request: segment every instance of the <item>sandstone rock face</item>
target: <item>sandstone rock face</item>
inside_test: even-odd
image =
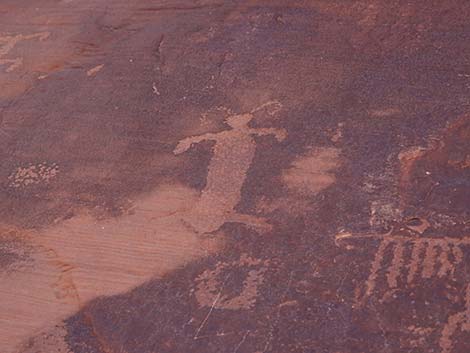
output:
[[[470,351],[470,87],[470,4],[464,0],[435,1],[365,0],[2,0],[0,4],[0,311],[0,353],[213,353],[217,352],[254,353],[322,352],[329,353],[465,353]]]

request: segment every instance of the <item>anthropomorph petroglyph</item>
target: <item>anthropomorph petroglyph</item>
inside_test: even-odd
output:
[[[4,58],[18,43],[25,40],[34,39],[44,40],[49,37],[50,33],[48,32],[33,33],[35,34],[25,35],[21,34],[15,35],[8,35],[0,36],[0,65],[10,65],[6,68],[6,72],[10,72],[22,65],[23,59],[20,57],[9,59]]]
[[[225,121],[232,129],[216,133],[209,133],[184,139],[180,141],[174,151],[176,155],[188,150],[193,144],[208,140],[215,141],[212,158],[209,165],[206,186],[202,192],[199,200],[195,207],[184,217],[182,221],[198,233],[209,233],[217,231],[225,222],[239,222],[255,228],[266,230],[270,228],[269,224],[263,219],[245,214],[236,213],[234,209],[240,200],[242,187],[255,154],[256,146],[253,136],[272,135],[280,142],[286,138],[287,134],[284,129],[270,128],[252,128],[247,125],[254,117],[254,112],[272,105],[280,106],[278,102],[269,102],[248,113],[229,116]]]
[[[383,266],[387,266],[386,275],[386,282],[390,290],[398,289],[398,282],[403,273],[406,272],[406,276],[404,279],[410,286],[418,276],[424,279],[428,279],[434,276],[441,277],[452,276],[455,270],[455,266],[462,262],[464,255],[460,247],[470,245],[470,237],[456,238],[445,237],[441,238],[434,238],[426,237],[416,238],[402,235],[384,234],[373,234],[353,235],[349,233],[343,233],[336,236],[337,245],[346,240],[367,238],[381,240],[374,258],[371,264],[369,276],[366,282],[364,294],[358,300],[360,304],[364,304],[367,299],[374,293],[378,277],[381,272]],[[384,262],[385,254],[387,250],[392,250],[392,258],[388,266]]]

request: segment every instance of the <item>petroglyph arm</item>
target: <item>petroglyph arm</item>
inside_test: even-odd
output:
[[[34,34],[22,36],[22,39],[32,39],[37,38],[41,41],[42,41],[46,39],[50,36],[50,32],[39,32]]]
[[[250,134],[258,135],[259,136],[268,135],[272,135],[280,142],[282,142],[287,136],[287,132],[285,129],[271,128],[261,128],[259,129],[250,129]]]
[[[189,149],[191,148],[192,144],[198,143],[205,140],[215,140],[217,139],[216,134],[212,133],[208,133],[199,136],[195,136],[186,138],[180,141],[177,145],[173,152],[176,155],[183,153]]]
[[[13,36],[9,36],[3,35],[5,36],[0,36],[0,43],[8,43],[14,38]]]
[[[48,38],[51,32],[40,32],[28,35],[23,35],[21,34],[13,36],[5,35],[7,36],[0,36],[0,43],[2,44],[0,47],[0,57],[4,57],[6,55],[20,42],[24,40],[33,39],[37,38],[40,42]],[[10,72],[21,66],[23,62],[23,58],[15,58],[11,59],[0,59],[0,65],[10,64],[6,71],[6,72]]]
[[[10,65],[6,70],[6,72],[10,72],[21,66],[23,62],[22,58],[16,58],[14,59],[0,59],[0,65],[10,64]]]
[[[390,238],[394,241],[403,241],[407,242],[412,243],[419,241],[419,239],[406,236],[402,235],[392,235],[392,231],[382,234],[371,233],[369,234],[353,234],[349,232],[344,232],[340,233],[335,236],[335,241],[337,245],[341,245],[342,241],[350,240],[365,239],[377,239],[381,240],[385,239]],[[438,238],[439,242],[444,242],[455,246],[470,245],[470,235],[466,235],[460,238],[446,237],[442,237]],[[423,241],[433,240],[431,238],[419,238]]]
[[[253,109],[250,113],[253,114],[257,112],[265,109],[269,115],[274,115],[279,112],[282,108],[282,104],[278,101],[276,100],[272,100],[274,101],[269,101]]]
[[[50,32],[38,32],[40,33],[36,33],[28,35],[19,34],[17,35],[6,35],[0,36],[0,43],[7,43],[8,47],[6,48],[7,52],[15,45],[19,42],[24,40],[35,39],[37,38],[39,41],[43,41],[49,37],[50,36]]]

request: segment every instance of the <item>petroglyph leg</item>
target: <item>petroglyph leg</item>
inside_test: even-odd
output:
[[[257,129],[251,129],[248,131],[252,134],[260,136],[272,135],[280,142],[282,142],[287,136],[287,131],[283,129],[269,128],[261,128]]]
[[[425,248],[425,243],[422,241],[418,241],[413,244],[413,247],[411,255],[411,260],[408,267],[409,269],[407,279],[407,283],[412,283],[415,278],[416,274],[418,273],[419,267],[421,260],[420,256]]]
[[[368,278],[366,282],[366,290],[364,295],[362,299],[363,304],[367,298],[371,296],[375,288],[379,270],[380,270],[384,255],[387,247],[391,242],[391,240],[383,239],[380,244],[375,256],[374,260],[371,266],[371,270]]]
[[[444,241],[439,242],[439,243],[441,250],[440,254],[439,255],[438,260],[440,264],[440,267],[437,273],[439,277],[443,277],[454,271],[454,267],[449,258],[450,253],[451,253],[449,245]]]
[[[266,219],[245,214],[232,213],[227,217],[226,221],[229,222],[242,223],[249,227],[254,229],[260,232],[268,232],[272,230],[272,225],[268,223]]]
[[[452,247],[452,254],[454,258],[454,261],[457,265],[457,263],[461,263],[463,261],[463,257],[464,257],[463,253],[458,244],[453,244]]]
[[[427,244],[425,255],[423,261],[422,277],[425,278],[431,278],[434,272],[435,264],[437,255],[435,243],[431,241],[428,241]]]
[[[397,242],[394,249],[392,262],[387,274],[387,282],[390,288],[396,288],[397,286],[398,278],[400,275],[404,260],[403,256],[404,252],[404,244],[401,242]]]

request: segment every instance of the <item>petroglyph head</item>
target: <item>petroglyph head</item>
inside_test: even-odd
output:
[[[253,115],[248,113],[244,114],[242,114],[229,116],[226,120],[227,124],[234,129],[246,127],[249,122],[253,119]]]

